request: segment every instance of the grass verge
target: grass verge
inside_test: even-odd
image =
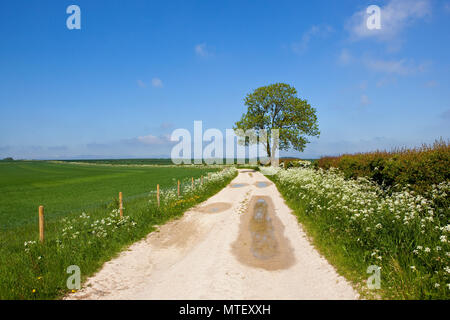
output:
[[[344,175],[337,170],[328,171],[299,168],[300,169],[279,170],[268,176],[277,186],[287,203],[297,216],[320,253],[324,255],[340,274],[352,282],[364,298],[405,299],[448,299],[450,286],[449,282],[450,266],[448,236],[450,231],[449,218],[449,183],[443,183],[433,187],[431,193],[424,197],[406,189],[400,192],[386,193],[375,183],[368,179],[345,179]],[[366,283],[372,273],[367,273],[370,266],[380,267],[381,287],[375,290],[369,290]]]

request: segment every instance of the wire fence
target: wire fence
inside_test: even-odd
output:
[[[38,203],[35,210],[41,205],[45,205],[45,216],[46,222],[54,222],[64,217],[85,212],[111,208],[118,204],[120,188],[119,186],[116,193],[104,198],[103,200],[97,200],[91,201],[87,200],[83,203],[81,199],[78,201],[76,206],[70,206],[63,208],[54,205],[43,203]],[[200,185],[202,180],[206,181],[208,178],[205,176],[194,179],[193,177],[181,179],[173,179],[170,186],[160,187],[159,193],[160,191],[161,201],[168,194],[172,195],[177,194],[178,188],[177,184],[180,180],[180,192],[181,196],[189,190],[185,187],[192,186],[192,180],[194,181],[194,185]],[[149,202],[157,203],[157,184],[154,184],[153,190],[131,194],[123,193],[123,202],[125,203],[147,198],[148,198]],[[4,224],[0,225],[0,231],[6,231],[29,225],[33,225],[38,221],[38,216],[36,215],[30,220],[26,220],[13,224]]]
[[[110,200],[106,200],[78,207],[79,208],[72,208],[65,210],[59,210],[55,212],[50,212],[49,217],[45,220],[53,221],[62,216],[66,216],[72,214],[104,208],[115,207],[114,209],[119,209],[121,218],[123,213],[124,203],[140,199],[147,198],[151,202],[160,205],[160,199],[163,204],[172,199],[178,197],[178,198],[195,190],[195,188],[203,186],[208,180],[211,173],[208,173],[207,177],[202,176],[196,179],[192,177],[190,179],[186,178],[180,180],[176,180],[176,186],[172,186],[163,188],[159,188],[159,185],[153,190],[146,192],[130,195],[123,196],[122,192],[118,192],[117,196],[112,196]],[[41,238],[41,242],[44,242],[44,206],[39,206],[39,225]]]

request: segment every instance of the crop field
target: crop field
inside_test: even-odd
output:
[[[40,204],[45,206],[46,218],[51,220],[68,214],[100,206],[105,206],[118,196],[119,191],[123,192],[125,199],[135,197],[141,197],[156,189],[156,184],[160,184],[160,188],[174,187],[178,180],[187,180],[192,177],[197,178],[217,169],[181,167],[123,167],[51,163],[53,162],[27,161],[17,161],[15,162],[0,162],[0,191],[4,199],[0,208],[0,230],[5,230],[28,224],[35,224],[37,220],[37,209]]]
[[[180,215],[187,209],[211,196],[227,184],[237,174],[234,168],[219,169],[211,167],[190,167],[159,166],[149,167],[71,164],[39,161],[15,161],[13,162],[0,162],[0,190],[4,199],[0,208],[0,266],[0,299],[31,299],[54,298],[62,295],[65,291],[66,267],[76,264],[83,269],[83,278],[97,270],[102,264],[116,254],[125,246],[141,238],[153,230],[155,226]],[[45,246],[39,245],[38,218],[38,205],[45,205]],[[120,219],[118,213],[118,191],[124,192],[124,218]],[[161,207],[156,206],[156,187],[159,183],[161,190]],[[177,180],[182,181],[180,197],[176,192]],[[190,183],[194,177],[194,189]]]

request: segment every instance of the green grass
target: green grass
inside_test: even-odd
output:
[[[338,272],[352,282],[364,298],[405,299],[449,299],[449,252],[448,235],[449,201],[448,194],[450,184],[444,183],[433,187],[431,194],[418,195],[407,190],[391,194],[384,192],[375,182],[361,178],[357,180],[347,179],[337,170],[323,171],[304,168],[297,168],[286,170],[280,170],[274,175],[266,176],[276,184],[279,191],[304,227],[318,251],[336,268]],[[370,277],[366,270],[370,266],[377,266],[381,268],[381,288],[371,291],[364,282]]]
[[[59,297],[67,292],[66,282],[68,275],[65,269],[71,265],[79,265],[83,280],[100,268],[102,264],[112,258],[126,246],[140,239],[154,230],[154,226],[180,216],[189,208],[205,200],[223,188],[235,176],[229,174],[222,179],[211,181],[205,178],[203,186],[196,179],[196,189],[190,190],[190,177],[198,178],[218,169],[187,167],[147,167],[143,168],[63,164],[44,162],[10,162],[0,164],[0,189],[5,196],[1,207],[0,254],[0,299],[51,299]],[[37,242],[24,247],[25,241],[38,241],[37,207],[40,203],[46,206],[46,242],[42,245]],[[117,213],[117,201],[111,201],[117,197],[118,191],[124,192],[125,219],[120,220]],[[162,186],[161,207],[156,206],[154,193],[149,195],[149,191],[154,190],[157,183]],[[177,198],[174,188],[177,179],[184,180],[182,198]],[[80,216],[85,211],[88,218]]]
[[[176,185],[176,180],[195,178],[217,169],[190,167],[122,167],[55,163],[39,161],[17,161],[15,162],[0,162],[0,193],[3,199],[0,208],[0,230],[5,230],[29,224],[36,224],[38,205],[44,205],[47,220],[57,219],[68,214],[107,205],[114,198],[118,197],[118,192],[122,191],[125,198],[144,196],[156,189],[156,184],[160,184],[161,189]]]
[[[330,234],[330,225],[325,221],[318,221],[305,213],[306,204],[297,198],[293,198],[289,192],[280,186],[272,176],[266,176],[276,184],[280,192],[287,204],[295,214],[305,230],[310,240],[318,251],[326,258],[328,262],[336,268],[337,272],[353,284],[364,299],[375,299],[379,297],[377,292],[366,291],[364,282],[370,276],[366,272],[367,265],[360,261],[365,261],[364,252],[357,250],[352,250],[353,246],[352,239],[347,239],[344,237],[340,237],[338,242],[334,236]]]

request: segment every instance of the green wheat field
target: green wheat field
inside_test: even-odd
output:
[[[203,166],[173,166],[163,165],[137,166],[130,160],[125,166],[123,161],[117,161],[118,165],[40,161],[1,161],[0,166],[0,192],[3,199],[0,209],[0,266],[0,299],[49,299],[61,297],[67,291],[65,282],[67,277],[65,270],[70,265],[79,265],[85,276],[92,273],[126,246],[140,239],[153,230],[154,226],[181,215],[184,211],[211,196],[227,184],[236,174],[235,169],[225,169]],[[45,208],[45,246],[39,245],[38,208],[42,204]],[[124,219],[119,219],[118,208],[118,192],[124,193]],[[161,208],[156,205],[156,187],[159,183],[161,190]],[[181,181],[181,196],[176,196],[177,180]],[[191,188],[194,177],[195,187]],[[202,175],[205,181],[201,185]]]

